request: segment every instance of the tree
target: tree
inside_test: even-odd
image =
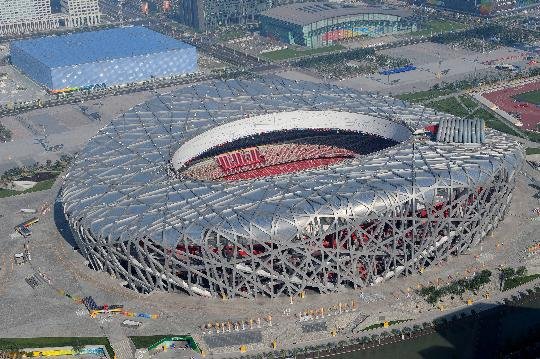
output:
[[[516,273],[514,269],[512,268],[505,268],[500,270],[500,277],[499,275],[500,283],[500,287],[501,289],[504,288],[504,284],[506,281],[507,280],[513,277]]]
[[[518,276],[522,276],[526,275],[527,271],[526,267],[522,266],[521,266],[516,270],[515,274]]]
[[[78,338],[75,341],[75,342],[72,347],[73,351],[78,354],[78,352],[79,354],[84,347],[84,346],[80,341]]]

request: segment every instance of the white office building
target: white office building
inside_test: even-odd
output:
[[[98,0],[61,0],[62,11],[65,15],[65,22],[66,26],[71,27],[90,26],[99,24],[100,22],[101,15],[99,7]]]
[[[0,6],[0,36],[53,29],[59,27],[59,17],[51,12],[50,0],[2,0],[2,6]]]

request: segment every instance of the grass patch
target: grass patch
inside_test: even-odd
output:
[[[476,110],[473,116],[479,118],[484,119],[487,127],[497,130],[501,132],[520,137],[524,137],[510,125],[504,122],[491,113],[487,110],[483,108]]]
[[[154,335],[152,336],[131,336],[129,337],[130,339],[133,343],[136,349],[147,348],[162,339],[168,337],[172,337],[175,335]]]
[[[534,148],[528,147],[530,148],[526,148],[526,153],[527,155],[531,155],[540,154],[540,148]]]
[[[362,331],[366,331],[370,330],[384,327],[384,322],[380,323],[376,323],[369,326],[361,330]],[[389,321],[389,326],[409,321],[412,319],[404,319],[406,320],[401,320]]]
[[[467,25],[455,21],[447,20],[430,20],[423,24],[422,29],[412,34],[418,36],[428,36],[432,34],[459,30],[467,28]]]
[[[301,50],[289,48],[265,53],[260,55],[260,56],[269,60],[276,61],[290,59],[300,57],[331,52],[338,51],[345,49],[345,47],[339,44],[330,46],[317,48],[315,49]]]
[[[200,353],[201,349],[195,341],[190,335],[174,335],[170,334],[168,335],[164,335],[142,336],[133,336],[129,337],[136,349],[148,348],[154,345],[160,341],[167,338],[171,338],[178,337],[183,339],[187,341],[189,346],[194,350]]]
[[[114,352],[107,338],[103,337],[39,337],[37,338],[0,338],[0,350],[12,351],[21,350],[25,348],[37,348],[60,347],[64,346],[99,345],[103,345],[106,349],[111,359],[114,357]]]
[[[540,132],[527,131],[527,130],[523,132],[525,132],[529,140],[533,141],[534,142],[540,142]]]
[[[513,277],[506,280],[505,280],[504,284],[503,291],[506,291],[514,288],[521,285],[529,282],[538,278],[540,278],[540,274],[531,274],[533,275],[517,276]]]
[[[459,98],[463,106],[467,108],[467,110],[471,111],[474,109],[478,106],[477,102],[470,97],[471,96],[464,95],[460,95]]]
[[[445,89],[435,89],[410,93],[403,94],[396,97],[402,100],[414,103],[421,102],[434,99],[443,96],[451,94],[457,90],[454,89],[447,88]]]
[[[462,106],[454,97],[442,100],[433,102],[428,106],[436,110],[464,118],[476,118],[483,119],[487,127],[515,136],[524,137],[510,125],[501,120],[484,108],[479,108],[471,114],[469,111],[470,107],[477,105],[471,99],[467,99],[464,103],[467,107]],[[536,133],[528,131],[529,138],[533,141],[536,141],[532,138]],[[540,134],[538,134],[538,139],[540,142]]]
[[[6,189],[0,189],[0,198],[2,198],[28,193],[41,191],[51,189],[54,184],[56,178],[52,178],[54,179],[49,179],[44,181],[38,182],[34,187],[24,191],[17,191]]]
[[[515,96],[513,96],[513,98],[519,101],[531,103],[536,105],[540,105],[540,90],[534,90],[536,91],[532,91],[524,93],[519,94]]]
[[[245,29],[241,28],[230,27],[220,33],[218,37],[220,41],[227,41],[244,37],[250,35],[249,31]]]
[[[460,104],[458,100],[454,97],[450,97],[445,99],[430,103],[428,106],[438,111],[449,113],[456,116],[465,118],[465,117],[469,116],[469,111]]]

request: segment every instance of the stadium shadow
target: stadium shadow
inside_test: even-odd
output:
[[[76,242],[67,220],[64,214],[62,205],[60,201],[56,200],[54,204],[53,212],[53,216],[55,224],[59,231],[59,232],[66,242],[76,250],[79,248]]]
[[[342,359],[372,359],[395,358],[405,359],[414,358],[437,359],[456,359],[536,358],[540,357],[540,289],[532,293],[523,293],[520,298],[514,298],[504,304],[495,306],[481,312],[480,305],[473,305],[465,308],[460,312],[451,314],[436,320],[437,325],[422,332],[413,334],[411,338],[350,353],[336,354],[331,358]]]
[[[447,341],[450,347],[434,346],[419,350],[418,354],[423,358],[538,358],[539,351],[536,345],[540,340],[540,293],[536,292],[525,297],[494,307],[483,312],[459,319],[450,319],[439,324],[435,330],[435,334]],[[474,311],[474,306],[470,309]]]

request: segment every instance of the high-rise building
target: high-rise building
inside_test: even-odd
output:
[[[178,7],[177,16],[181,22],[189,26],[202,30],[211,30],[221,26],[225,26],[233,24],[244,24],[254,22],[258,15],[262,12],[276,6],[298,2],[303,2],[306,0],[184,0]]]
[[[66,26],[70,27],[87,26],[95,25],[99,24],[101,16],[98,0],[61,0],[62,11],[65,15],[66,22]]]
[[[50,0],[2,0],[0,7],[0,35],[5,35],[53,29],[59,27],[59,18],[51,12]]]
[[[488,16],[515,10],[538,4],[540,1],[536,0],[455,0],[451,1],[433,0],[412,0],[411,2],[416,4],[442,7],[451,10]]]

